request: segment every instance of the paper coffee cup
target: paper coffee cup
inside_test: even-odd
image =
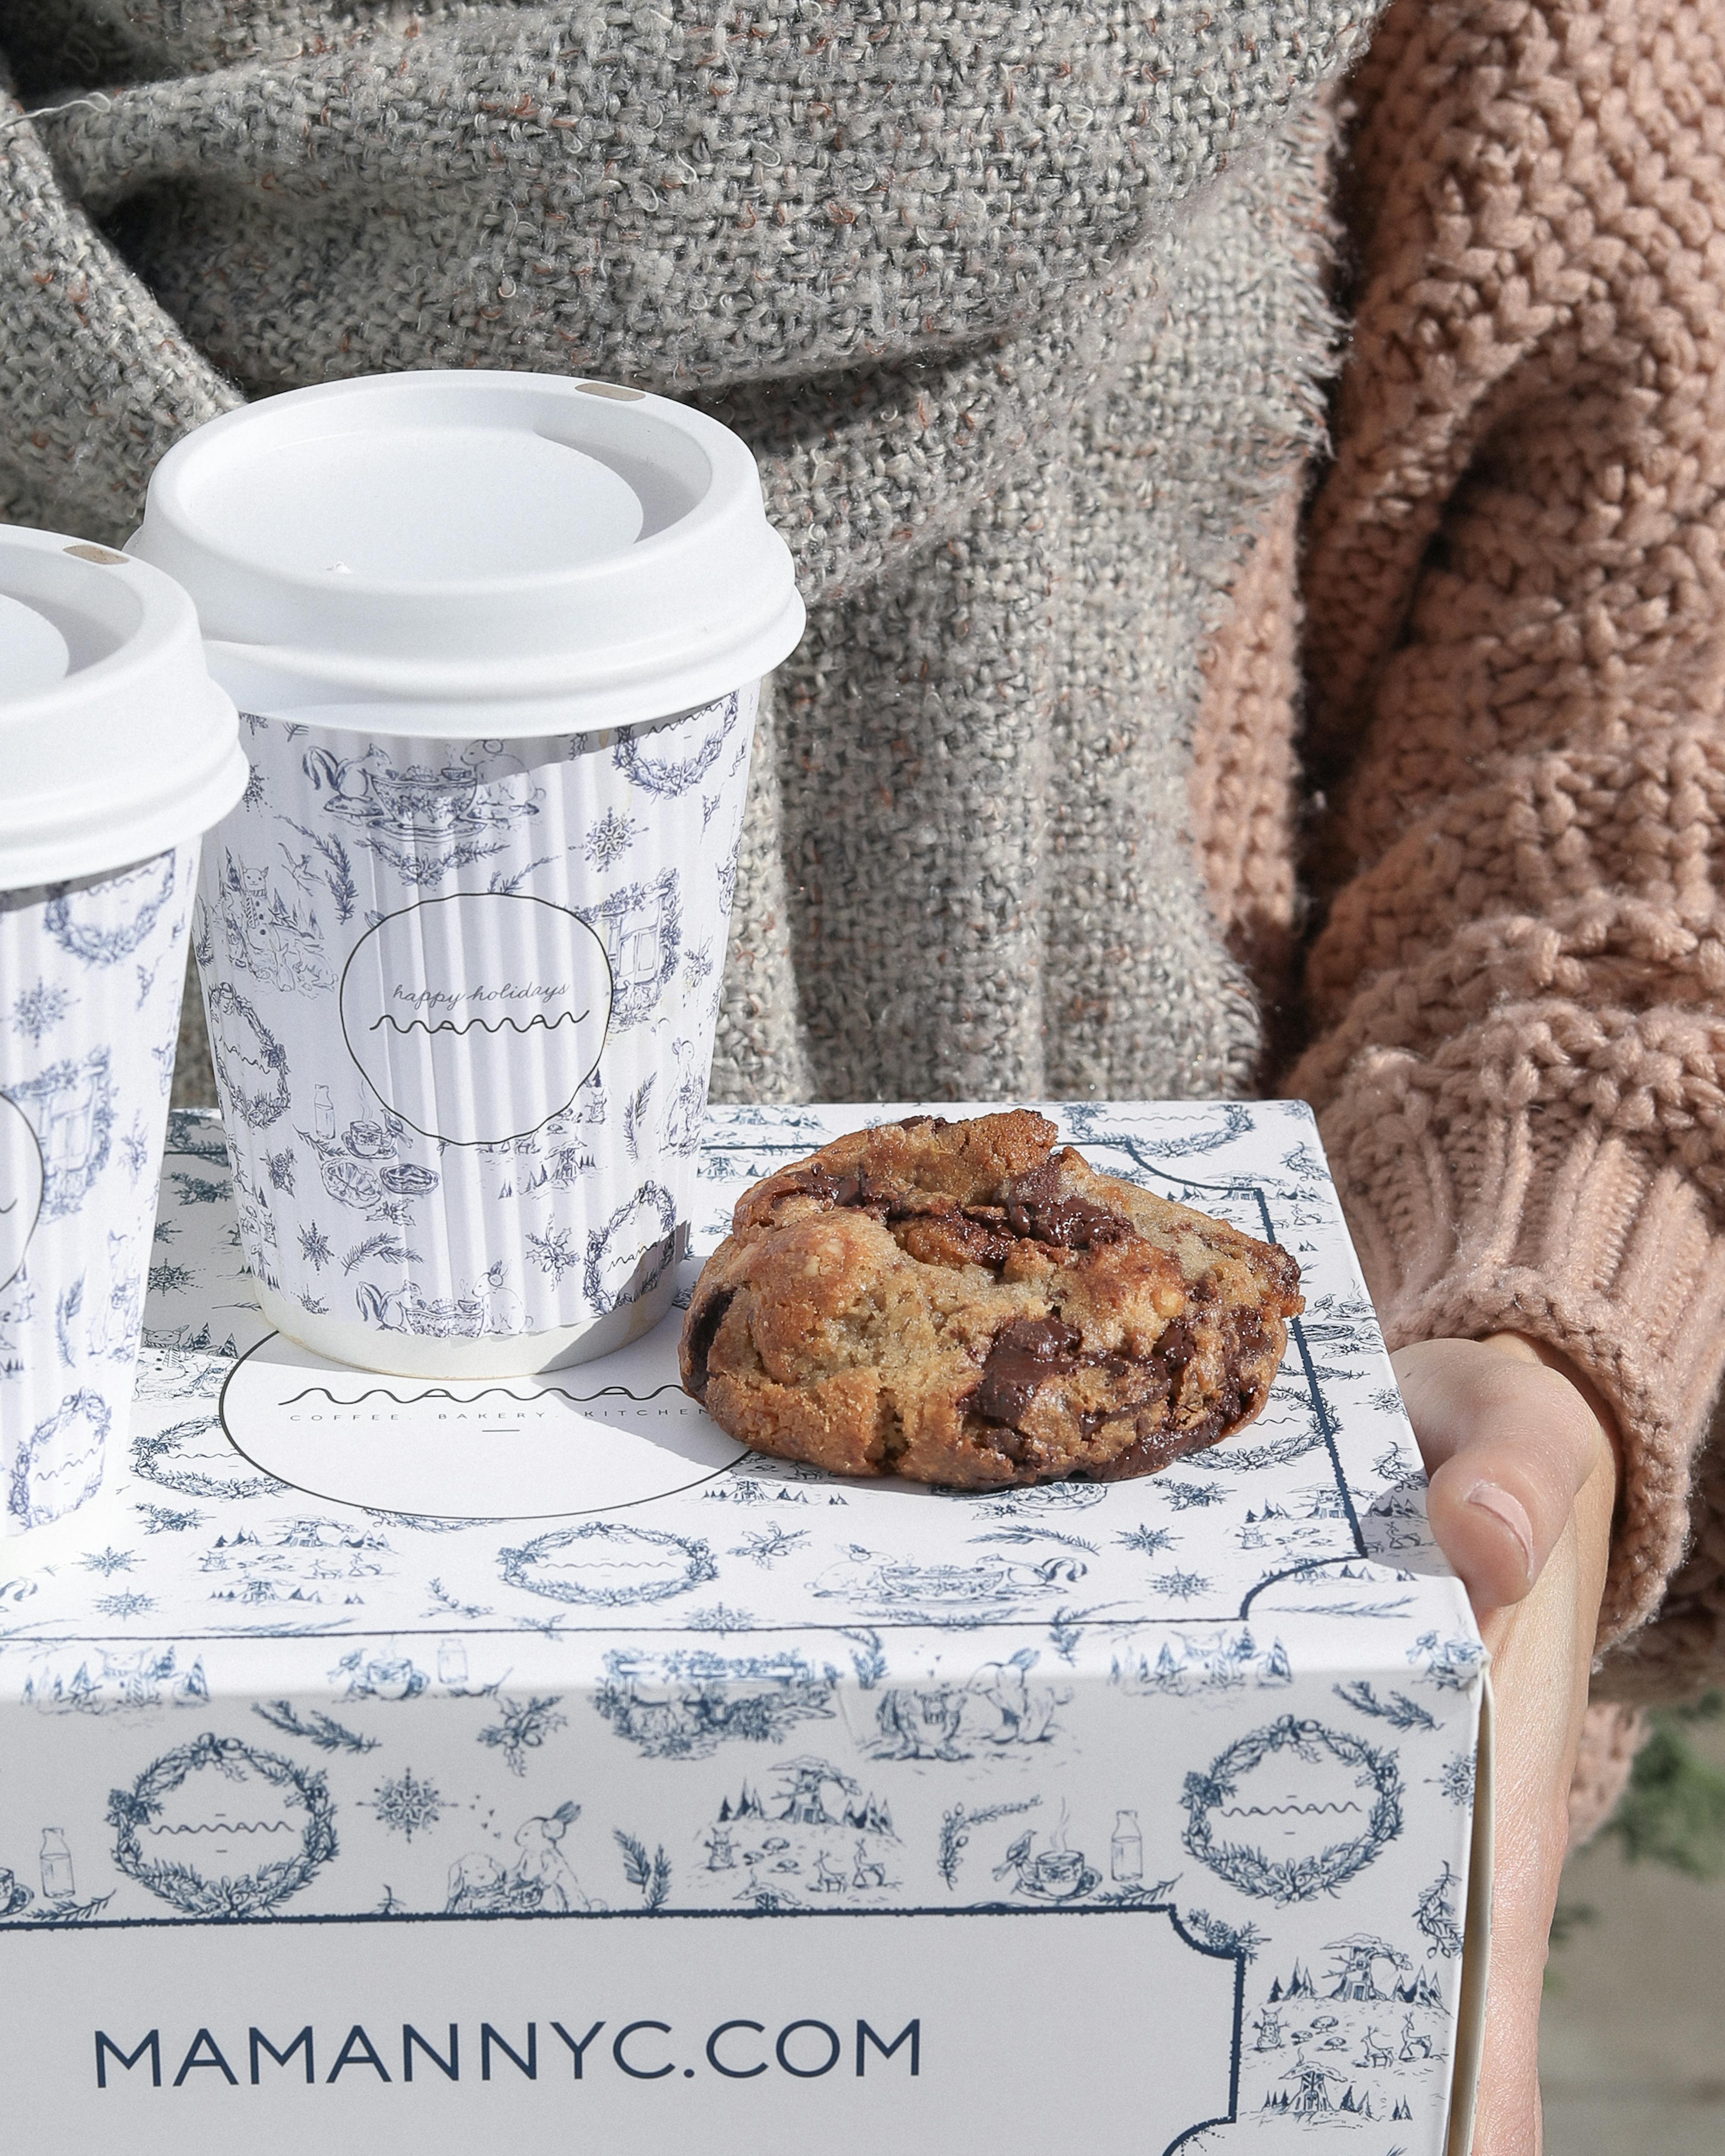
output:
[[[786,548],[766,524],[752,457],[727,430],[673,403],[608,386],[533,376],[429,373],[331,384],[227,416],[185,440],[159,466],[134,550],[174,570],[200,606],[212,669],[239,700],[252,783],[207,846],[193,932],[248,1258],[271,1322],[318,1353],[362,1367],[418,1376],[513,1375],[608,1353],[665,1316],[688,1231],[760,676],[793,648],[803,624]]]
[[[0,1535],[36,1531],[85,1504],[100,1487],[109,1444],[123,1440],[130,1412],[173,1062],[199,831],[233,803],[245,782],[232,705],[208,678],[190,603],[162,575],[121,555],[58,535],[2,527],[0,533]]]

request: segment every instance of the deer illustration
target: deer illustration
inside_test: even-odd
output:
[[[832,1866],[824,1851],[818,1852],[815,1870],[810,1882],[812,1890],[827,1894],[844,1892],[850,1882],[843,1871]]]
[[[1384,2067],[1395,2061],[1395,2055],[1389,2046],[1378,2038],[1374,2028],[1368,2025],[1366,2030],[1363,2051],[1359,2062],[1364,2067]]]

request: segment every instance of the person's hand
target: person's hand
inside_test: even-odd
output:
[[[1551,1350],[1512,1333],[1480,1341],[1441,1340],[1411,1346],[1391,1358],[1430,1476],[1429,1515],[1436,1539],[1467,1589],[1491,1659],[1496,1720],[1496,1842],[1491,1969],[1473,2156],[1536,2156],[1540,2146],[1538,2041],[1543,1974],[1567,1837],[1567,1800],[1581,1729],[1617,1487],[1615,1424],[1600,1397]]]

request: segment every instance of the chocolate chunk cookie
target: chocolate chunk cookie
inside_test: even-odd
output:
[[[957,1122],[926,1116],[845,1137],[754,1187],[735,1208],[732,1234],[705,1265],[686,1318],[680,1351],[684,1385],[729,1434],[760,1450],[852,1475],[896,1475],[951,1487],[990,1488],[1067,1477],[1112,1479],[1151,1472],[1244,1426],[1260,1410],[1286,1343],[1287,1319],[1302,1310],[1296,1264],[1286,1250],[1090,1167],[1040,1115],[1021,1110]]]

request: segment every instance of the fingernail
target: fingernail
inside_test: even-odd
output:
[[[1471,1487],[1465,1502],[1487,1512],[1509,1529],[1522,1553],[1527,1578],[1532,1582],[1535,1564],[1532,1524],[1526,1509],[1514,1496],[1492,1482],[1482,1481]]]

